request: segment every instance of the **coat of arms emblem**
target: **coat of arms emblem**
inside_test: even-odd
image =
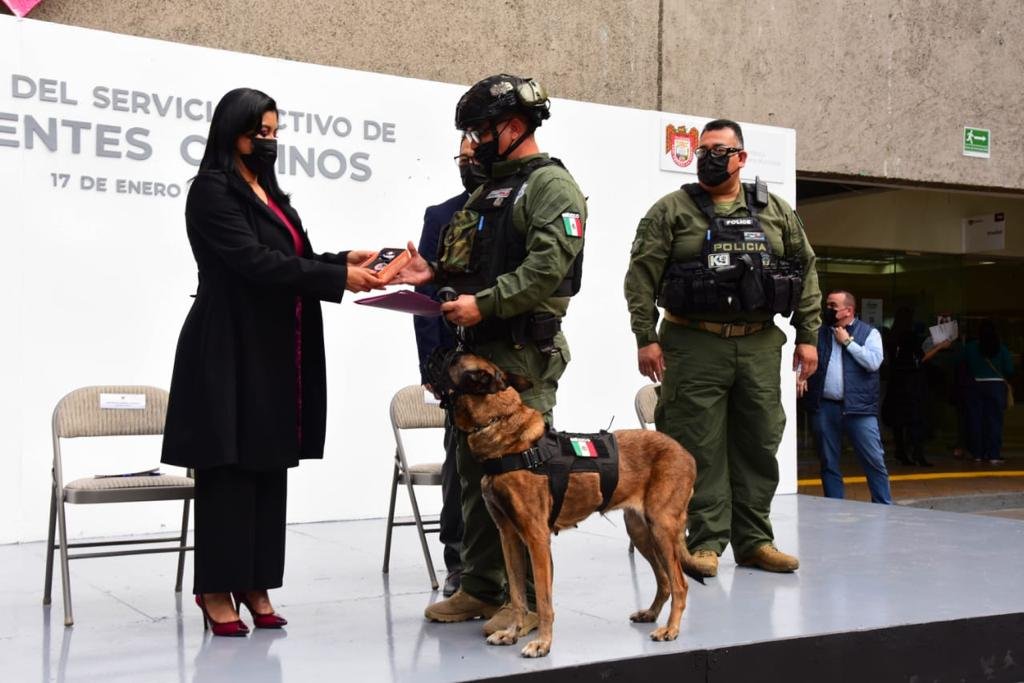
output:
[[[674,163],[679,167],[684,168],[690,165],[694,158],[694,154],[698,141],[698,130],[692,126],[688,131],[685,126],[676,127],[669,123],[666,127],[665,142],[665,153],[669,155]]]

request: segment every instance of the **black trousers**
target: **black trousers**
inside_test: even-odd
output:
[[[232,466],[196,470],[195,476],[194,594],[262,590],[280,587],[283,581],[285,538],[287,469],[268,471],[251,471]]]
[[[461,569],[461,546],[463,534],[463,525],[461,495],[461,483],[457,468],[456,451],[456,429],[452,423],[449,411],[446,421],[444,437],[445,457],[441,470],[442,506],[439,521],[439,540],[444,546],[444,558],[446,569],[450,572]]]

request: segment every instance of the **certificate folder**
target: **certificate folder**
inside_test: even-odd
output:
[[[437,317],[441,315],[440,303],[431,298],[412,290],[401,290],[392,293],[358,299],[354,303],[404,312],[426,317]]]

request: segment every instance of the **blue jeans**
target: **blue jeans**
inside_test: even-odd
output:
[[[841,402],[822,399],[820,407],[812,416],[812,426],[816,439],[821,466],[821,478],[826,498],[844,498],[844,487],[839,465],[843,433],[848,436],[865,472],[873,503],[892,504],[888,474],[886,469],[877,416],[873,415],[843,415]]]

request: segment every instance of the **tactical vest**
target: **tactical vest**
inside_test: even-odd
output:
[[[498,475],[515,470],[526,469],[548,477],[552,506],[548,520],[549,528],[553,529],[561,510],[571,474],[582,472],[598,472],[600,477],[600,488],[602,500],[595,511],[602,512],[607,508],[618,482],[619,459],[617,442],[613,434],[604,431],[594,434],[584,434],[555,431],[549,428],[535,445],[525,451],[482,461],[481,466],[485,474]]]
[[[513,218],[515,204],[521,199],[530,176],[534,171],[553,164],[565,168],[559,160],[538,158],[522,166],[518,172],[509,176],[488,181],[465,208],[455,214],[450,222],[442,229],[438,250],[438,266],[446,283],[460,294],[473,294],[495,285],[499,276],[513,271],[527,258],[526,235],[516,230]],[[509,319],[491,318],[465,330],[466,342],[475,343],[507,338],[518,347],[532,340],[546,353],[558,352],[553,340],[560,328],[560,319],[549,314],[534,314],[526,313]],[[582,279],[583,253],[581,249],[564,279],[550,296],[569,297],[579,292]]]
[[[681,186],[709,221],[699,260],[670,262],[664,274],[658,305],[677,315],[738,312],[765,312],[790,316],[799,303],[803,284],[803,268],[796,259],[774,254],[758,217],[760,209],[767,205],[767,201],[758,201],[755,184],[743,184],[749,216],[720,216],[716,214],[711,196],[697,183]]]
[[[513,208],[521,198],[530,175],[535,171],[549,165],[564,167],[557,158],[532,160],[513,175],[488,181],[464,210],[456,213],[451,222],[442,229],[438,251],[439,257],[438,264],[448,284],[461,294],[474,294],[495,284],[499,276],[514,270],[523,262],[527,254],[526,235],[516,230],[513,221]],[[581,250],[571,268],[552,296],[565,297],[577,294],[581,286],[583,254]]]

